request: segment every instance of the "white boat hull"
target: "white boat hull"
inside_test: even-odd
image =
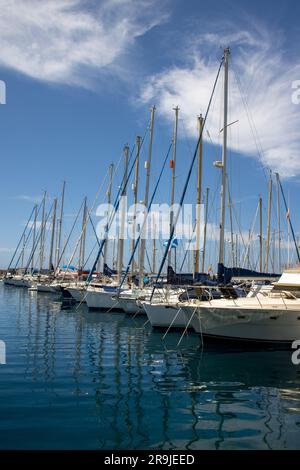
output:
[[[177,306],[168,304],[158,303],[148,303],[144,302],[143,305],[150,323],[154,327],[164,327],[168,328],[172,324],[172,328],[185,328],[187,324],[186,315]]]
[[[56,293],[60,292],[60,286],[53,286],[45,284],[37,284],[36,289],[38,292],[43,293]]]
[[[6,286],[7,285],[15,286],[15,283],[13,279],[11,278],[6,278],[8,279],[4,279],[3,282]]]
[[[81,302],[86,302],[86,289],[78,288],[74,287],[70,287],[66,289],[71,295],[73,299],[77,302],[83,303]]]
[[[119,301],[119,306],[128,314],[145,314],[145,311],[142,305],[138,304],[136,299],[134,298],[120,298]]]
[[[217,339],[229,339],[241,341],[250,341],[279,343],[281,342],[288,343],[300,338],[300,309],[279,309],[275,310],[266,308],[258,309],[253,308],[232,310],[226,309],[223,310],[214,308],[204,307],[198,307],[195,312],[195,307],[182,307],[187,319],[197,333]]]
[[[6,278],[8,279],[4,279],[4,284],[7,285],[11,285],[17,287],[23,287],[27,288],[31,287],[32,283],[30,280],[26,279],[22,279]]]
[[[98,289],[92,290],[87,289],[86,294],[86,300],[87,306],[91,309],[96,309],[108,311],[109,310],[122,310],[122,308],[120,307],[118,299],[113,297],[115,296],[114,292],[110,292]]]

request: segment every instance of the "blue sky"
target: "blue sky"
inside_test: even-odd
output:
[[[300,5],[297,1],[279,1],[213,0],[209,2],[172,0],[35,1],[0,1],[0,79],[6,82],[8,102],[0,108],[1,164],[0,190],[1,206],[0,265],[5,266],[17,241],[33,203],[46,189],[51,197],[58,196],[63,179],[67,180],[66,213],[70,216],[76,212],[85,194],[92,201],[110,163],[119,161],[125,143],[132,145],[137,134],[143,134],[149,118],[149,108],[153,103],[157,106],[153,161],[153,182],[172,137],[173,105],[180,105],[178,160],[177,199],[180,193],[196,138],[196,114],[204,113],[223,48],[229,45],[232,51],[232,69],[230,81],[230,119],[239,121],[229,133],[230,154],[229,177],[232,184],[232,195],[242,230],[247,231],[255,214],[258,194],[262,194],[266,211],[267,167],[280,172],[290,201],[291,213],[297,232],[300,228],[300,219],[298,214],[300,159],[299,121],[300,107],[291,102],[291,82],[300,79],[299,47],[300,31],[299,23]],[[212,115],[208,121],[208,130],[214,145],[205,142],[204,187],[210,186],[212,195],[218,191],[218,173],[211,163],[220,157],[220,86],[214,103]],[[169,199],[169,175],[168,171],[157,198],[165,202]],[[243,96],[249,106],[252,132],[237,85],[237,79],[241,85]],[[195,178],[194,174],[187,199],[192,202],[195,192]],[[218,203],[211,210],[211,224],[217,223]],[[255,128],[255,140],[253,136],[253,121]]]

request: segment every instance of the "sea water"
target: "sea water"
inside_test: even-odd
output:
[[[292,350],[234,348],[228,344],[201,343],[199,336],[190,331],[178,346],[182,332],[171,332],[163,339],[163,331],[152,330],[144,317],[134,318],[116,312],[104,313],[88,310],[87,305],[65,307],[56,295],[35,292],[0,284],[0,341],[4,341],[6,358],[0,365],[0,449],[174,449],[178,450],[217,449],[300,449],[300,366],[294,366],[291,360]]]

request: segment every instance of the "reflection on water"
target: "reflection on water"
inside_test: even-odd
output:
[[[0,367],[0,448],[75,449],[279,449],[300,447],[300,368],[291,364],[291,351],[245,351],[205,344],[202,349],[198,336],[191,332],[177,348],[181,332],[172,332],[162,342],[162,334],[144,326],[144,318],[134,319],[119,313],[106,314],[88,311],[85,306],[62,309],[59,300],[47,295],[7,286],[0,286],[0,338],[7,344],[7,365]]]

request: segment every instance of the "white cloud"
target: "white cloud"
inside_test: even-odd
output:
[[[41,228],[42,224],[42,222],[37,220],[35,224],[34,221],[29,221],[28,226],[27,226],[29,230],[32,228],[34,228],[34,224],[36,226],[36,230],[39,230]],[[45,227],[46,230],[51,230],[52,228],[52,223],[50,222],[46,222]],[[25,226],[27,223],[24,222],[23,225]]]
[[[0,51],[0,64],[18,71],[36,79],[59,83],[88,85],[88,71],[99,71],[112,65],[121,54],[125,52],[136,39],[154,26],[165,20],[166,16],[157,0],[103,0],[92,5],[83,0],[22,0],[0,0]]]
[[[206,33],[190,40],[186,63],[182,66],[173,66],[161,73],[149,77],[140,94],[141,103],[155,102],[161,115],[169,120],[173,119],[172,107],[178,104],[180,108],[180,115],[190,136],[196,136],[195,116],[201,112],[205,114],[218,66],[217,53],[221,57],[220,45],[229,45],[232,50],[231,57],[229,122],[239,120],[239,122],[229,128],[229,148],[258,158],[257,141],[262,150],[262,163],[286,178],[300,174],[300,140],[299,136],[300,106],[292,103],[292,82],[300,78],[300,64],[293,63],[280,47],[280,35],[275,36],[265,28],[251,26],[250,30],[235,31],[235,27],[231,25],[232,34],[227,34],[216,29],[218,33]],[[221,144],[220,130],[222,126],[222,78],[221,78],[212,112],[206,125],[214,144]],[[250,110],[252,131],[242,99],[245,98]],[[239,90],[238,81],[241,85],[242,97]],[[252,136],[256,133],[256,139]]]
[[[26,195],[22,194],[24,195],[19,195],[14,198],[23,201],[32,203],[37,204],[41,202],[43,196],[38,196]]]

